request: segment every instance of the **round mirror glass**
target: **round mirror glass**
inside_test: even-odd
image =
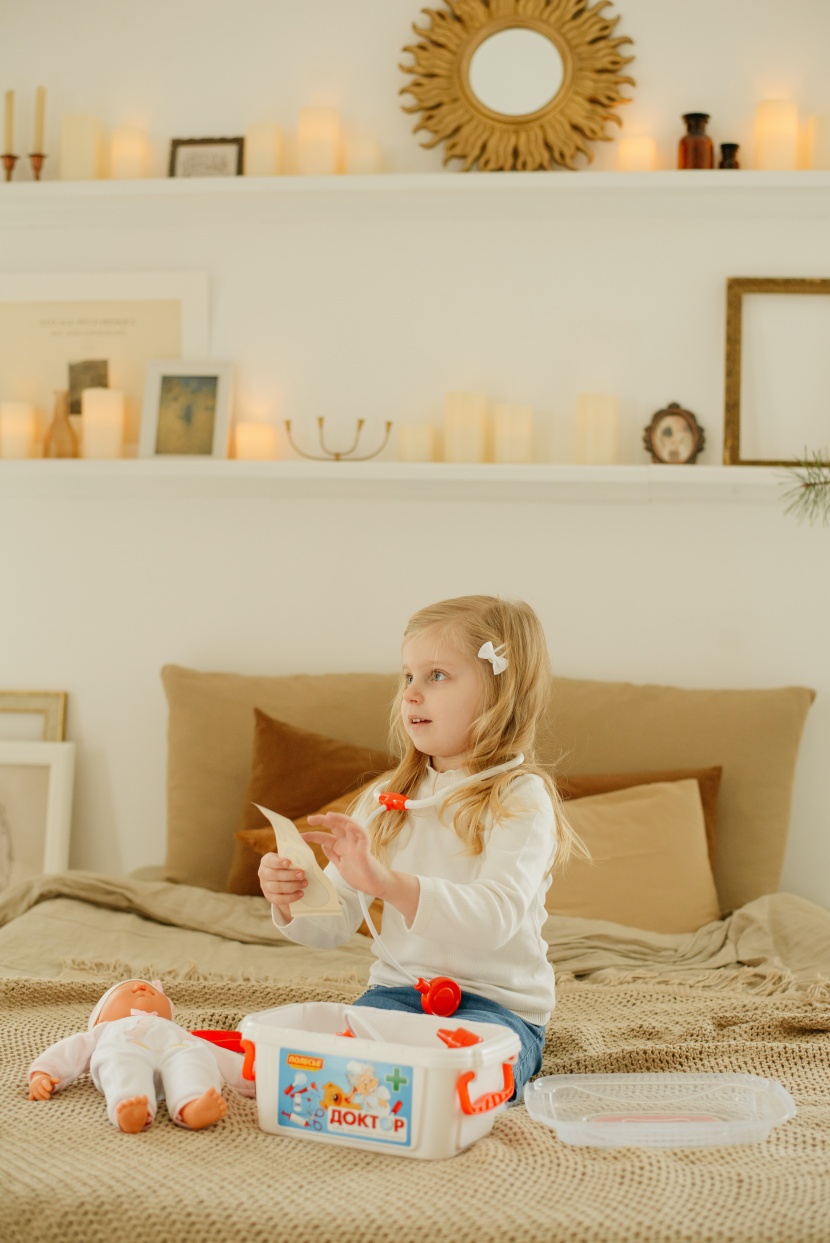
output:
[[[475,51],[470,61],[469,82],[471,91],[480,102],[492,111],[506,116],[519,116],[534,113],[555,98],[563,82],[563,62],[556,45],[541,33],[523,28],[509,28],[498,32],[483,41]]]

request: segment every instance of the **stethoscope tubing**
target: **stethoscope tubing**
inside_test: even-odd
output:
[[[423,799],[412,800],[407,799],[404,804],[404,810],[417,810],[442,803],[450,794],[461,788],[478,783],[484,780],[515,768],[524,762],[524,755],[520,753],[509,761],[463,778],[435,794]],[[356,890],[366,924],[383,958],[414,984],[417,983],[416,977],[402,967],[385,945],[375,927],[370,914],[366,893]],[[363,827],[366,828],[384,809],[383,805],[378,805],[367,818]],[[383,791],[376,791],[376,797],[380,797]]]

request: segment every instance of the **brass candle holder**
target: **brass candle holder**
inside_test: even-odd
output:
[[[377,449],[370,453],[359,455],[355,454],[366,419],[357,419],[354,441],[349,448],[341,452],[328,449],[325,444],[324,435],[324,418],[320,416],[317,420],[320,447],[323,453],[317,454],[307,453],[296,444],[291,433],[291,420],[285,420],[285,426],[288,439],[291,446],[298,455],[308,460],[323,461],[327,460],[336,461],[346,460],[357,461],[365,461],[376,457],[386,446],[394,422],[388,419],[385,424],[385,436]]]
[[[10,182],[12,179],[14,168],[18,158],[17,156],[9,153],[2,155],[2,163],[5,170],[5,178],[6,182]]]
[[[33,174],[33,178],[36,182],[40,180],[41,172],[46,156],[44,153],[30,153],[29,158]]]

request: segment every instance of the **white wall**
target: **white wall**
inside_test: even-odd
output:
[[[165,709],[158,673],[163,662],[246,672],[389,670],[396,665],[400,629],[413,608],[446,595],[486,590],[530,599],[545,621],[555,668],[567,675],[705,686],[811,685],[821,692],[810,714],[799,763],[785,887],[830,904],[830,839],[824,789],[829,726],[827,530],[796,525],[776,504],[579,505],[158,499],[12,500],[0,496],[0,686],[69,690],[69,736],[80,744],[72,863],[107,871],[127,870],[163,858]],[[345,219],[276,220],[208,211],[190,219],[0,232],[4,272],[206,270],[211,281],[212,354],[237,364],[240,414],[254,408],[310,428],[319,413],[335,421],[436,418],[447,389],[472,387],[534,405],[540,418],[540,453],[565,458],[576,391],[607,386],[622,395],[625,459],[641,462],[640,431],[655,409],[677,399],[695,411],[710,435],[705,461],[718,462],[722,431],[724,284],[727,275],[829,275],[830,233],[822,219],[615,218],[613,209],[587,220],[491,219],[473,205],[469,221],[447,215],[385,217],[369,206]],[[156,137],[161,168],[168,137],[242,132],[249,121],[271,117],[289,126],[303,103],[331,102],[382,138],[392,170],[440,168],[440,154],[421,152],[397,103],[399,55],[419,6],[393,0],[133,6],[82,0],[70,7],[32,0],[4,16],[0,85],[17,88],[24,132],[23,93],[48,85],[50,149],[55,151],[60,110],[90,109],[111,124],[145,120]],[[830,36],[830,7],[810,0],[764,5],[694,0],[628,0],[619,29],[635,38],[637,91],[628,115],[660,132],[669,163],[683,110],[710,109],[715,137],[748,140],[754,102],[762,95],[791,88],[808,111],[830,111],[830,86],[818,59]],[[376,585],[390,571],[401,585],[391,592]]]
[[[391,172],[440,169],[441,148],[425,152],[411,132],[414,120],[400,110],[399,89],[409,80],[399,69],[403,46],[416,41],[411,24],[424,24],[422,0],[242,0],[145,0],[140,5],[110,0],[80,0],[70,5],[48,0],[27,0],[26,4],[4,5],[0,71],[2,86],[19,90],[20,132],[28,137],[36,84],[48,87],[47,149],[56,153],[61,112],[90,111],[109,125],[143,124],[155,138],[158,170],[166,170],[169,138],[241,134],[252,121],[273,120],[292,130],[299,108],[311,103],[337,106],[349,124],[366,128],[381,140]],[[754,107],[759,98],[792,94],[806,113],[830,111],[830,82],[825,71],[830,15],[826,0],[639,0],[622,0],[606,12],[621,15],[616,34],[631,37],[635,59],[629,70],[637,83],[624,113],[626,127],[656,133],[665,165],[672,168],[685,111],[707,111],[714,139],[750,144]],[[595,167],[603,167],[613,159],[612,143],[598,146]]]

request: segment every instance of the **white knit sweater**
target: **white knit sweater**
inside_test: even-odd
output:
[[[488,815],[484,833],[484,852],[474,857],[464,853],[464,845],[450,825],[439,821],[440,805],[409,811],[405,828],[389,846],[388,864],[396,871],[418,876],[420,884],[419,905],[410,925],[391,903],[384,906],[382,936],[393,957],[413,977],[451,976],[462,989],[498,1002],[533,1024],[546,1024],[555,1001],[554,975],[541,929],[546,918],[545,901],[555,849],[555,814],[542,780],[528,773],[513,781],[506,804],[519,812],[494,824]],[[285,923],[276,907],[272,908],[274,923],[288,939],[307,946],[329,948],[346,942],[361,923],[362,913],[356,891],[344,881],[333,862],[325,870],[338,891],[343,915],[299,918]],[[412,981],[380,956],[370,970],[371,985],[401,986]],[[413,798],[425,798],[454,784],[463,774],[457,771],[437,774],[431,767]],[[362,799],[354,818],[363,824],[376,804],[371,792]]]

